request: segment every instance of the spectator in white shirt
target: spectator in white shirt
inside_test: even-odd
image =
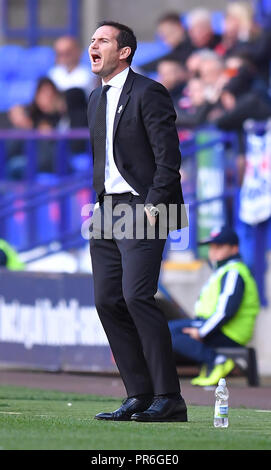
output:
[[[87,96],[88,96],[93,89],[97,86],[97,81],[96,76],[92,73],[91,68],[80,63],[81,51],[80,46],[76,38],[69,36],[64,36],[57,39],[54,46],[56,53],[56,65],[50,69],[48,75],[60,91],[65,91],[72,88],[80,88],[84,90]]]

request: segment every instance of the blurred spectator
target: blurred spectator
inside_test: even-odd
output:
[[[223,74],[225,66],[223,61],[213,52],[210,55],[202,58],[199,68],[199,72],[201,77],[205,84],[209,85],[213,85],[220,79],[222,74]]]
[[[60,92],[52,81],[49,78],[45,77],[39,80],[33,100],[31,104],[27,106],[14,106],[9,110],[8,115],[12,127],[23,129],[33,129],[44,130],[62,127],[78,128],[87,127],[87,123],[86,112],[87,102],[85,94],[83,90],[79,88],[72,88],[63,93]]]
[[[268,92],[268,88],[266,83],[261,76],[260,76],[256,66],[249,60],[243,57],[242,58],[242,54],[236,54],[228,57],[225,61],[225,73],[229,79],[237,75],[242,70],[243,74],[246,69],[248,76],[252,78],[251,87],[252,91],[257,91],[261,96],[264,99],[268,102],[271,102],[271,98]]]
[[[204,124],[208,120],[208,116],[214,106],[219,100],[220,94],[223,87],[229,78],[225,74],[225,65],[221,58],[213,51],[208,49],[204,49],[196,52],[189,58],[187,62],[189,70],[190,79],[185,90],[183,99],[179,101],[178,121],[178,125],[182,127],[195,127]]]
[[[252,87],[253,81],[253,76],[248,74],[246,69],[240,69],[239,74],[229,80],[222,91],[220,101],[221,106],[213,111],[208,117],[209,121],[221,129],[227,131],[233,131],[237,132],[239,143],[239,153],[236,157],[237,177],[239,184],[242,184],[246,163],[245,156],[246,150],[245,135],[243,131],[243,127],[246,120],[251,119],[258,121],[263,121],[271,117],[271,106],[270,101],[266,101],[259,92],[253,91]]]
[[[242,131],[243,124],[248,119],[260,120],[259,121],[268,119],[271,115],[271,105],[263,99],[257,91],[253,91],[252,88],[253,76],[248,74],[247,69],[240,69],[239,74],[232,78],[225,86],[221,94],[221,102],[225,112],[220,113],[222,115],[213,121],[220,128],[224,130],[233,130]]]
[[[208,10],[199,8],[200,9],[195,9],[190,12],[187,17],[188,30],[188,34],[191,41],[192,45],[195,49],[204,49],[202,48],[214,49],[221,40],[221,35],[215,34],[212,28],[211,15]]]
[[[59,91],[53,82],[48,78],[41,78],[38,82],[34,98],[31,104],[27,106],[14,106],[9,110],[8,115],[11,123],[13,127],[23,129],[30,129],[49,130],[58,126],[66,111],[66,104],[64,96]]]
[[[184,26],[181,20],[180,14],[176,13],[167,13],[158,19],[157,26],[157,34],[166,44],[172,48],[172,51],[168,54],[158,59],[145,64],[141,67],[142,71],[149,72],[156,71],[159,62],[163,59],[171,59],[176,60],[183,64],[184,64],[189,56],[192,52],[193,48],[189,39],[187,36]]]
[[[64,95],[61,94],[54,84],[49,78],[45,77],[40,79],[38,83],[34,98],[31,104],[27,106],[14,106],[9,110],[8,115],[11,127],[26,130],[35,129],[44,132],[63,126],[67,127],[68,123],[67,111],[67,107]],[[24,146],[22,141],[16,140],[9,142],[8,149],[9,160],[8,169],[9,176],[13,178],[20,178],[26,165],[26,158],[24,155]],[[52,172],[54,167],[54,155],[55,143],[50,139],[38,141],[38,165],[39,171]]]
[[[256,65],[260,75],[265,81],[268,86],[270,80],[270,76],[271,46],[270,48],[271,40],[271,29],[260,32],[256,37],[251,39],[246,43],[240,44],[238,48],[236,48],[236,53],[238,53]]]
[[[259,312],[259,297],[256,283],[250,271],[242,259],[239,252],[239,240],[237,234],[228,225],[213,230],[208,238],[199,243],[203,245],[209,245],[208,256],[214,268],[213,272],[207,282],[202,288],[195,306],[195,316],[191,319],[178,319],[169,321],[169,327],[172,338],[173,351],[177,354],[194,360],[202,365],[200,375],[192,380],[192,385],[205,386],[216,385],[221,377],[225,377],[234,368],[235,364],[226,354],[216,351],[216,348],[233,348],[246,346],[253,336],[256,318]]]
[[[203,50],[198,50],[192,53],[189,57],[186,62],[186,67],[188,71],[188,74],[189,78],[198,77],[199,78],[201,65],[203,61],[213,57],[214,56],[214,52],[212,50],[208,49],[201,49]]]
[[[71,88],[64,93],[66,101],[67,109],[67,113],[69,120],[69,128],[80,128],[87,127],[87,103],[86,96],[82,89],[78,88]]]
[[[81,50],[78,41],[74,37],[64,36],[56,40],[54,47],[56,52],[56,65],[51,69],[49,71],[48,75],[52,80],[60,91],[65,91],[71,88],[80,88],[84,90],[87,96],[97,85],[97,78],[92,72],[90,67],[80,64]]]
[[[157,72],[158,70],[158,76],[157,80],[165,86],[169,92],[173,101],[174,105],[176,106],[178,102],[181,97],[183,90],[186,84],[187,76],[187,72],[184,66],[176,60],[168,58],[169,59],[164,59],[159,62]]]
[[[227,56],[235,51],[235,50],[241,42],[246,42],[254,35],[253,11],[250,4],[247,2],[232,2],[227,5],[225,21],[224,22],[224,30],[222,40],[215,49],[218,54],[222,56]]]
[[[205,86],[205,97],[213,103],[217,101],[220,95],[222,89],[228,79],[224,72],[225,72],[225,65],[223,60],[214,52],[211,50],[209,55],[203,56],[199,64],[199,74]]]
[[[167,13],[159,18],[157,22],[157,33],[160,38],[168,45],[173,49],[184,43],[186,40],[186,32],[181,20],[181,15],[178,13]]]
[[[271,59],[271,50],[270,46],[271,40],[271,31],[268,29],[261,31],[260,27],[254,22],[253,15],[253,10],[251,6],[248,2],[231,2],[227,7],[225,22],[225,29],[221,42],[215,49],[218,54],[225,57],[228,57],[233,54],[241,54],[256,65],[262,77],[263,77],[267,83],[269,79],[269,63]]]
[[[269,81],[271,53],[270,42],[271,44],[271,29],[268,28],[261,30],[260,26],[255,23],[252,6],[247,2],[230,2],[227,8],[225,23],[225,29],[222,40],[215,49],[218,54],[225,57],[233,54],[237,54],[241,55],[256,65],[261,76],[267,84]]]
[[[71,88],[65,92],[66,103],[67,105],[67,113],[69,120],[69,127],[73,129],[74,128],[88,128],[87,117],[87,103],[86,96],[83,90],[79,88]],[[70,141],[70,148],[73,153],[77,154],[86,152],[86,140],[79,140],[75,139]]]
[[[179,127],[187,128],[191,128],[199,126],[205,123],[207,118],[208,114],[212,108],[212,104],[207,101],[205,94],[205,86],[203,81],[199,78],[191,78],[188,82],[186,90],[185,89],[186,95],[179,102],[179,107],[177,110],[177,117],[176,122]]]
[[[10,109],[8,113],[8,117],[11,127],[26,130],[35,129],[44,132],[54,129],[81,128],[87,126],[86,110],[87,104],[85,93],[81,88],[71,88],[62,93],[57,89],[55,85],[49,78],[45,77],[40,79],[38,83],[34,98],[31,104],[27,106],[15,106]],[[20,178],[26,164],[26,160],[22,141],[16,140],[8,144],[8,153],[9,157],[8,174],[13,178]],[[38,170],[44,172],[50,172],[54,171],[55,140],[49,138],[38,142]],[[69,146],[72,154],[86,153],[86,142],[81,140],[71,140]]]

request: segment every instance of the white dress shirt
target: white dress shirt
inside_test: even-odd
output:
[[[114,121],[121,93],[129,72],[129,67],[128,67],[116,75],[107,83],[101,83],[104,85],[110,85],[110,88],[107,92],[106,126],[106,151],[105,174],[105,193],[110,193],[108,194],[117,193],[131,192],[134,194],[138,194],[125,180],[119,172],[114,160],[113,149],[113,129]],[[119,106],[121,106],[120,102]]]
[[[89,70],[89,68],[82,64],[78,64],[72,71],[68,71],[66,67],[59,65],[57,65],[50,69],[48,75],[51,80],[52,80],[60,91],[66,91],[66,90],[74,87],[83,89],[88,97],[90,93],[97,85],[97,79],[95,75]]]

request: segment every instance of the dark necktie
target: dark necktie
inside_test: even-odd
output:
[[[96,192],[99,197],[104,191],[105,166],[106,152],[106,110],[107,98],[106,94],[111,85],[103,86],[99,101],[96,112],[95,118],[93,139],[94,143],[93,153],[94,155],[93,181],[93,185]]]

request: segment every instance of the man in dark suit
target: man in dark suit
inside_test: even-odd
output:
[[[100,413],[94,418],[107,420],[166,421],[187,421],[186,405],[180,393],[180,387],[173,355],[170,335],[165,317],[156,304],[154,297],[156,291],[165,240],[169,230],[175,225],[175,229],[187,224],[186,215],[182,210],[183,201],[179,170],[181,161],[178,138],[175,126],[175,112],[169,94],[163,86],[132,71],[130,66],[136,47],[136,39],[131,29],[116,22],[102,22],[94,33],[89,50],[93,72],[102,78],[102,86],[92,92],[89,99],[88,116],[94,161],[93,182],[99,206],[93,213],[94,234],[89,241],[93,271],[95,304],[127,392],[127,398],[119,409],[110,413]],[[122,236],[120,215],[125,210],[130,216],[127,236]],[[170,207],[176,209],[175,216],[170,217]],[[164,226],[163,237],[158,231]]]

